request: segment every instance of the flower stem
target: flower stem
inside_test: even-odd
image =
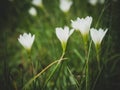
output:
[[[53,70],[48,78],[45,83],[44,86],[45,87],[55,72],[63,59],[65,53],[63,52],[57,64]]]
[[[93,84],[92,90],[94,90],[96,84],[98,80],[103,69],[103,67],[98,73],[94,83]]]
[[[100,59],[99,55],[100,49],[100,45],[96,45],[96,49],[97,57],[96,55],[97,58],[98,68],[99,72],[101,68],[100,67]]]
[[[37,78],[47,70],[53,65],[56,63],[59,63],[57,62],[67,59],[65,58],[64,58],[60,60],[57,60],[51,63],[47,66],[40,72],[31,79],[30,79],[28,83],[26,84],[25,85],[23,88],[24,89],[29,85]]]
[[[91,39],[88,52],[87,59],[88,61],[89,59],[91,49],[92,41]],[[82,69],[82,75],[84,72],[85,69],[86,71],[86,67],[87,63],[85,63]],[[81,77],[80,82],[80,86],[81,86],[83,82]],[[86,81],[87,83],[87,80]],[[87,85],[86,86],[87,88]],[[81,90],[81,89],[80,88],[80,90]]]
[[[90,53],[92,42],[93,41],[90,41],[89,48],[88,49],[88,53],[87,50],[87,42],[86,45],[86,59],[85,57],[86,61],[86,67],[85,71],[86,77],[86,90],[89,90],[89,59]]]
[[[86,90],[88,90],[88,60],[86,60]]]
[[[70,74],[74,80],[76,84],[77,90],[79,90],[80,85],[76,78],[74,76],[69,66],[67,66],[67,69]]]
[[[85,58],[86,62],[85,73],[85,84],[86,82],[85,86],[86,90],[88,90],[88,76],[89,78],[88,73],[88,57],[87,59],[88,55],[88,50],[87,43],[88,39],[87,41],[87,36],[86,36],[82,39],[84,40],[84,44],[85,48],[84,46],[85,52]]]
[[[97,53],[97,57],[98,67],[99,72],[100,70],[100,62],[99,53]]]

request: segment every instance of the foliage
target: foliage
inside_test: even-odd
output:
[[[111,76],[112,78],[120,73],[116,69],[120,58],[120,54],[113,50],[113,36],[110,35],[112,30],[111,25],[108,21],[109,17],[105,17],[109,6],[110,5],[108,0],[103,4],[98,4],[95,6],[90,5],[87,0],[73,0],[73,4],[70,9],[67,13],[62,12],[59,7],[59,0],[43,0],[43,8],[32,5],[31,0],[26,0],[22,1],[18,0],[11,0],[5,1],[3,0],[3,5],[0,7],[4,7],[3,12],[0,19],[2,21],[0,29],[5,31],[2,31],[0,38],[1,43],[0,48],[1,46],[0,56],[1,54],[0,75],[1,79],[0,84],[0,90],[19,90],[23,89],[30,90],[81,90],[88,90],[85,88],[86,82],[86,75],[84,70],[86,62],[85,60],[84,45],[80,32],[75,31],[69,39],[64,57],[61,57],[62,53],[62,48],[60,43],[55,33],[55,27],[63,27],[67,25],[71,28],[71,20],[75,20],[78,17],[83,18],[81,17],[92,16],[93,19],[92,27],[99,28],[108,28],[108,32],[103,41],[101,46],[100,57],[100,61],[101,69],[99,72],[97,61],[95,47],[93,43],[91,43],[91,39],[89,36],[89,42],[88,46],[91,45],[89,57],[89,69],[88,76],[89,76],[88,80],[89,86],[88,84],[89,90],[106,90],[109,88],[109,90],[113,90],[108,87],[112,83],[109,83]],[[35,35],[35,40],[32,46],[30,54],[22,47],[18,41],[19,35],[25,33],[23,32],[31,33]],[[37,16],[30,15],[28,11],[31,7],[35,8],[37,12]],[[59,63],[58,65],[59,60],[63,60]]]

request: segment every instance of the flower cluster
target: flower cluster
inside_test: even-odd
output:
[[[99,46],[100,46],[101,43],[105,35],[108,30],[106,29],[105,31],[102,29],[101,28],[97,30],[97,29],[92,28],[90,29],[92,21],[92,17],[87,16],[86,18],[77,18],[77,20],[71,20],[71,24],[73,28],[74,29],[69,29],[69,27],[67,26],[63,27],[65,28],[57,27],[56,30],[56,34],[61,43],[63,50],[64,53],[66,49],[67,42],[69,38],[72,34],[74,31],[75,30],[81,31],[80,32],[84,39],[85,36],[89,37],[88,36],[90,31],[90,33],[91,37],[96,47]],[[25,49],[30,50],[34,41],[35,37],[35,35],[31,36],[31,34],[24,33],[23,36],[21,34],[20,37],[18,39],[21,44],[22,44]]]
[[[31,3],[33,5],[32,7],[30,7],[30,9],[28,10],[28,12],[31,16],[36,16],[37,15],[37,11],[35,7],[40,7],[41,9],[45,10],[44,5],[43,5],[43,0],[32,0]],[[67,13],[70,9],[73,3],[72,0],[60,0],[59,7],[62,12]],[[34,6],[36,6],[34,7]]]
[[[43,4],[42,0],[32,0],[31,4],[32,3],[33,6],[31,7],[30,8],[28,11],[28,13],[32,16],[36,16],[37,15],[37,11],[35,7],[32,7],[34,6],[43,8]]]
[[[56,32],[56,35],[59,40],[60,40],[63,51],[62,55],[58,61],[58,63],[54,69],[50,76],[52,76],[55,71],[60,63],[63,59],[66,49],[68,40],[75,30],[79,31],[81,34],[84,41],[84,42],[88,42],[84,40],[89,40],[88,38],[86,39],[86,37],[91,37],[91,38],[95,45],[98,64],[98,69],[100,72],[101,68],[101,67],[99,59],[99,49],[102,41],[104,37],[108,30],[109,29],[104,30],[100,28],[100,29],[91,28],[92,21],[92,17],[88,16],[85,18],[78,18],[75,20],[71,20],[71,25],[73,29],[71,29],[67,26],[64,26],[64,28],[58,27],[55,28]],[[28,33],[24,33],[24,34],[19,36],[18,40],[23,47],[28,51],[30,51],[35,38],[35,35],[31,35],[31,33],[27,34]],[[86,61],[85,64],[85,73],[86,87],[85,87],[87,90],[88,86],[86,86],[90,83],[88,83],[89,73],[88,75],[89,71],[89,67],[88,69],[89,63],[89,59],[88,61],[89,54],[88,54],[89,52],[85,46],[85,55],[84,60]],[[52,65],[53,65],[54,62],[52,63],[47,67],[40,72],[41,73],[42,73],[49,67]],[[88,45],[86,44],[85,44],[86,46]]]
[[[66,27],[65,25],[64,29],[60,28],[56,28],[56,34],[61,43],[63,50],[64,52],[65,50],[67,41],[70,36],[73,32],[75,30],[81,31],[80,32],[83,37],[83,39],[87,37],[88,37],[90,31],[90,33],[91,37],[95,45],[96,46],[100,46],[101,43],[107,31],[107,28],[105,31],[102,29],[101,28],[97,30],[97,29],[92,28],[90,29],[92,21],[92,17],[88,16],[85,18],[77,18],[77,19],[73,21],[72,19],[71,21],[71,25],[73,28],[73,29],[69,31],[69,27]],[[87,42],[86,40],[85,42]]]

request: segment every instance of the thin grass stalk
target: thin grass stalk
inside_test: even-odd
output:
[[[47,66],[40,72],[38,74],[28,81],[27,85],[26,83],[25,86],[23,88],[23,90],[27,88],[25,87],[27,87],[37,78],[47,70],[56,63],[67,59],[65,58],[64,58],[60,60],[57,60],[51,63]]]
[[[86,90],[89,90],[89,58],[91,49],[92,41],[90,41],[90,46],[89,44],[88,53],[86,50],[86,70],[85,68],[86,72]]]
[[[94,90],[95,86],[96,85],[99,78],[103,69],[103,66],[102,69],[99,71],[94,83],[93,82],[93,86],[91,90]]]
[[[57,64],[53,70],[48,78],[45,83],[44,86],[45,87],[55,72],[63,59],[63,58],[65,54],[64,52],[63,52]]]
[[[76,80],[69,67],[68,65],[67,68],[67,69],[70,74],[73,78],[76,83],[77,90],[79,90],[80,85],[78,81]]]

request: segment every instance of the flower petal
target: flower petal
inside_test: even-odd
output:
[[[19,36],[18,40],[24,48],[30,50],[34,41],[35,37],[35,35],[32,36],[31,33],[27,34],[28,33],[24,33],[24,34]]]
[[[107,28],[104,32],[104,30],[100,28],[99,30],[92,28],[90,30],[91,37],[95,45],[100,44],[101,44],[102,41],[107,31]]]
[[[85,18],[81,18],[81,20],[78,16],[77,19],[75,21],[71,20],[71,24],[73,28],[80,31],[83,36],[88,34],[89,32],[92,21],[92,17],[88,16]]]

